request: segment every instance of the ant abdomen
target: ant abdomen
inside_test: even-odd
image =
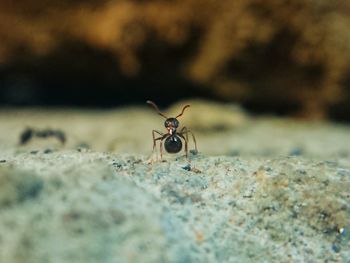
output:
[[[173,135],[166,138],[164,146],[167,152],[170,153],[178,153],[182,148],[182,143],[181,139],[177,136],[175,135]]]

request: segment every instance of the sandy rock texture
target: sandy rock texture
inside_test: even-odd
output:
[[[350,258],[350,190],[349,127],[324,123],[306,123],[268,118],[256,119],[248,116],[235,107],[211,105],[211,114],[227,115],[227,119],[212,118],[213,126],[200,126],[206,119],[191,118],[189,109],[185,122],[195,128],[200,154],[191,153],[189,162],[181,155],[166,155],[163,162],[150,163],[150,129],[161,128],[161,118],[145,108],[125,109],[113,112],[43,111],[1,111],[0,116],[1,124],[0,143],[0,262],[200,262],[348,262]],[[35,138],[23,146],[18,144],[18,137],[28,124],[38,129],[45,127],[65,130],[68,142],[63,146],[54,138]]]

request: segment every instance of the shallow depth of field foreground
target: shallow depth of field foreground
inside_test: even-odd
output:
[[[170,262],[184,263],[193,262],[350,262],[350,126],[324,122],[307,122],[271,117],[251,117],[235,105],[226,105],[203,101],[190,101],[191,107],[179,122],[194,130],[198,143],[199,153],[190,152],[189,161],[182,154],[172,155],[164,153],[164,162],[156,161],[156,155],[152,156],[152,129],[164,130],[162,118],[147,107],[132,107],[109,111],[50,110],[1,110],[0,118],[0,262],[26,262],[30,263],[65,262]],[[31,137],[24,145],[20,145],[20,135],[28,128],[40,130],[54,129],[63,133],[66,140],[64,145],[55,137]],[[174,116],[186,102],[180,102],[165,112]],[[190,140],[190,150],[194,146]]]

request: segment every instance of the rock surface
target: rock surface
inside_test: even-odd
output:
[[[142,109],[126,109],[118,112],[102,113],[89,113],[69,112],[70,119],[66,118],[67,113],[44,112],[32,111],[23,117],[17,112],[2,112],[0,116],[2,127],[0,135],[1,150],[0,155],[0,262],[217,262],[348,262],[350,258],[350,190],[349,127],[322,123],[308,124],[289,120],[263,119],[258,120],[245,116],[244,121],[232,127],[197,130],[200,154],[191,154],[189,163],[182,155],[172,156],[166,155],[164,162],[149,163],[149,134],[152,126],[162,122]],[[25,146],[18,146],[18,136],[28,122],[33,127],[52,127],[66,130],[68,143],[63,147],[53,138],[45,139],[35,138]],[[125,145],[132,145],[128,149],[134,153],[122,154]],[[230,149],[237,151],[229,156]],[[90,150],[83,143],[89,144]]]

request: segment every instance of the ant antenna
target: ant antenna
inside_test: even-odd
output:
[[[167,119],[167,117],[161,112],[160,111],[157,105],[153,102],[149,100],[145,102],[153,106],[153,108],[157,111],[159,115]]]
[[[185,105],[184,108],[183,108],[181,113],[177,116],[175,118],[181,117],[183,114],[186,108],[190,107],[190,105]]]

